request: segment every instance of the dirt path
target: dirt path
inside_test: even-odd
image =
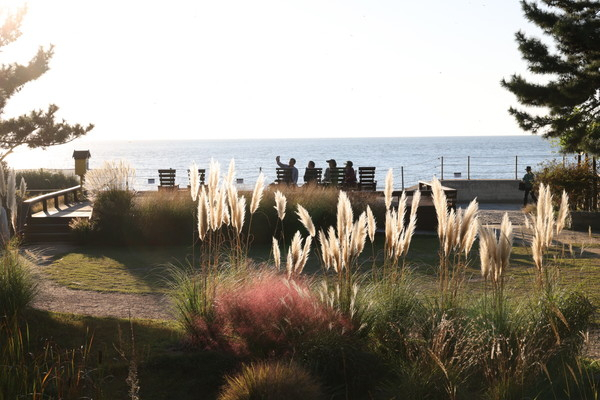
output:
[[[37,278],[39,292],[34,301],[33,306],[38,309],[57,312],[78,314],[102,317],[109,317],[143,319],[173,319],[172,308],[168,298],[163,295],[155,294],[132,294],[113,292],[101,292],[69,289],[56,283],[46,276],[45,270],[52,262],[55,255],[64,254],[75,247],[63,244],[48,244],[25,247],[25,252],[34,262],[33,272]]]

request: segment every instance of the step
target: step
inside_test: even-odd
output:
[[[66,233],[70,231],[70,228],[68,224],[28,224],[25,228],[25,233],[54,233],[52,232],[61,233]]]
[[[41,233],[35,232],[33,233],[27,233],[24,238],[24,242],[27,243],[52,242],[73,242],[73,236],[69,233]]]

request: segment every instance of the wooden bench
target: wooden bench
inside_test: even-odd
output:
[[[206,169],[198,169],[199,183],[200,187],[201,186],[205,185]],[[191,184],[190,170],[189,169],[187,170],[188,176],[188,180]],[[190,187],[190,185],[187,186]]]
[[[407,196],[412,196],[416,190],[420,191],[422,197],[432,197],[432,188],[431,183],[423,181],[418,181],[417,185],[405,189]],[[452,188],[442,186],[442,190],[443,190],[446,196],[447,202],[448,207],[456,210],[457,196],[457,190]],[[397,196],[401,196],[402,192],[393,192],[398,193]]]
[[[159,181],[160,185],[158,186],[158,190],[174,190],[178,189],[178,185],[175,185],[176,169],[158,169],[159,177]]]
[[[344,172],[344,168],[340,167],[335,167],[337,168],[329,168],[330,172],[329,180],[327,181],[323,181],[323,185],[334,186],[339,187],[343,185],[345,173]]]
[[[292,169],[290,168],[283,168],[280,167],[276,168],[276,178],[275,183],[278,184],[284,184],[289,185],[293,184],[292,179]]]
[[[360,191],[375,191],[376,189],[377,182],[375,179],[375,173],[376,167],[358,167],[359,176],[358,189]]]
[[[322,180],[322,168],[307,168],[305,169],[304,180],[305,184],[320,184]]]

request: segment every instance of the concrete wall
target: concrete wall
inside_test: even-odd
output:
[[[451,188],[457,189],[457,200],[459,203],[470,202],[476,197],[480,203],[519,203],[523,202],[524,192],[518,190],[518,180],[483,180],[447,179],[441,181],[442,185]]]

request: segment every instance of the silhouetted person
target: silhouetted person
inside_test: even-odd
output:
[[[291,181],[287,183],[290,183],[296,185],[297,185],[298,177],[298,169],[295,167],[296,161],[294,158],[290,158],[289,162],[288,164],[284,164],[280,162],[280,156],[276,156],[276,161],[279,167],[283,168],[287,168],[291,169],[291,178],[290,176]]]
[[[533,192],[533,188],[535,177],[532,171],[530,166],[526,166],[526,173],[523,177],[522,181],[525,183],[524,200],[523,206],[526,206],[528,202],[528,196],[531,195],[532,200],[535,204],[537,202],[537,198]]]
[[[323,181],[327,183],[331,183],[332,181],[332,169],[337,168],[337,164],[335,159],[331,159],[326,161],[327,162],[329,166],[325,171],[323,177]]]

